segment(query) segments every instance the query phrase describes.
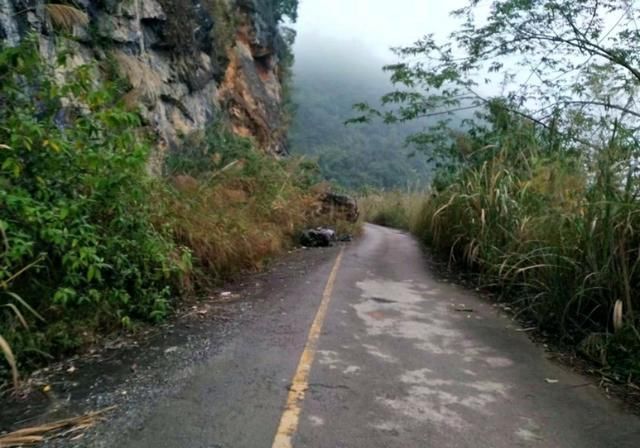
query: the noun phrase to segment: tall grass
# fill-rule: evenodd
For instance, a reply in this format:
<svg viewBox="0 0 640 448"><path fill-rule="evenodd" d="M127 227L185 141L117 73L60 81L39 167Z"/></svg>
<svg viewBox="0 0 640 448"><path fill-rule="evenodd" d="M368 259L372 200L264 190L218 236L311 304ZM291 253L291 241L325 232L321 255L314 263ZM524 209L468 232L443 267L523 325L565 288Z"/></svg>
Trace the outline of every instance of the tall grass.
<svg viewBox="0 0 640 448"><path fill-rule="evenodd" d="M417 225L420 214L421 207L424 201L425 194L417 191L391 191L387 192L380 192L370 193L365 195L359 199L360 208L365 221L378 225L397 228L405 230L411 230Z"/></svg>
<svg viewBox="0 0 640 448"><path fill-rule="evenodd" d="M611 374L622 380L640 379L640 297L637 292L640 288L640 189L633 149L622 140L614 139L597 152L581 152L560 147L527 123L513 118L510 126L472 139L473 157L465 159L455 174L439 180L416 212L416 198L391 194L384 197L374 196L366 201L369 218L375 222L411 229L428 246L462 268L475 272L482 283L500 293L501 299L514 304L521 314L538 324L543 331L577 347L581 353L608 368Z"/></svg>
<svg viewBox="0 0 640 448"><path fill-rule="evenodd" d="M419 236L430 246L461 265L478 272L485 284L499 288L504 299L514 302L548 332L557 333L573 342L583 341L582 350L593 359L601 360L609 357L625 359L613 363L640 376L640 336L637 331L637 312L640 302L635 292L640 285L639 259L640 235L640 205L632 194L613 181L610 164L596 172L592 183L576 164L563 159L545 157L529 158L529 164L516 168L503 151L479 166L465 170L457 181L424 203L416 229ZM614 327L614 308L622 302L624 321Z"/></svg>
<svg viewBox="0 0 640 448"><path fill-rule="evenodd" d="M302 228L321 218L317 215L319 195L312 187L315 179L313 171L299 159L277 160L256 150L249 140L234 136L222 126L214 126L205 134L191 136L183 151L176 152L168 161L167 183L170 187L157 190L158 214L156 218L159 224L168 228L176 243L190 248L200 269L198 279L218 280L245 270L258 270L269 258L292 246Z"/></svg>

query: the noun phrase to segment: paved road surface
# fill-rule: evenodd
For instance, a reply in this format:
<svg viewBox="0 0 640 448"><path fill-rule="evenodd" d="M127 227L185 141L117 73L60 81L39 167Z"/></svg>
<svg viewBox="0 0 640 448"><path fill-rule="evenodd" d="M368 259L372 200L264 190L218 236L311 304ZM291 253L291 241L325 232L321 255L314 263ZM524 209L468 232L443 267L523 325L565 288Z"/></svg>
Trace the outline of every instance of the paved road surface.
<svg viewBox="0 0 640 448"><path fill-rule="evenodd" d="M369 225L363 237L312 272L287 285L273 297L264 297L270 311L238 330L206 364L194 370L180 391L159 401L142 423L115 435L112 446L144 448L304 448L412 448L519 447L608 448L640 447L640 419L623 412L617 403L604 397L587 379L547 360L544 351L527 339L514 323L461 287L439 282L429 273L416 242L404 233Z"/></svg>

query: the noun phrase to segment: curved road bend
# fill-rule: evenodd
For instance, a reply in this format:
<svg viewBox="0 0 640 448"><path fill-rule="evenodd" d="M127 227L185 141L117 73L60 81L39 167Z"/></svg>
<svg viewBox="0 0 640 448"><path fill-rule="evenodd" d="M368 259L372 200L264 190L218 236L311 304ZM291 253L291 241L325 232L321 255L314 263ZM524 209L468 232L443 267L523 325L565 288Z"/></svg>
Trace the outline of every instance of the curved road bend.
<svg viewBox="0 0 640 448"><path fill-rule="evenodd" d="M279 291L264 318L247 324L205 365L195 370L180 392L159 401L142 424L117 436L113 446L144 448L383 448L468 448L554 447L561 448L640 448L640 418L624 413L616 402L605 397L587 379L547 360L544 351L525 336L510 319L499 315L496 309L461 287L439 282L429 273L416 241L402 232L368 225L363 237L327 263Z"/></svg>

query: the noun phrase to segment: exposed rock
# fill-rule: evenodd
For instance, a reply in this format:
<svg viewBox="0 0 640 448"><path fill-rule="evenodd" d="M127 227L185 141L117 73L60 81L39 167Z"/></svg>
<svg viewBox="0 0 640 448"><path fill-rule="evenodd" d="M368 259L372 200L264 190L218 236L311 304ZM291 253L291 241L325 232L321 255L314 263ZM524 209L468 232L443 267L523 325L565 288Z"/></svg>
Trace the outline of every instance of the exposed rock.
<svg viewBox="0 0 640 448"><path fill-rule="evenodd" d="M0 0L0 38L10 46L17 45L20 39L20 35L17 22L13 18L15 14L14 6L10 0Z"/></svg>
<svg viewBox="0 0 640 448"><path fill-rule="evenodd" d="M237 0L237 5L244 14L244 24L247 25L245 29L245 38L248 38L254 56L258 58L274 54L280 57L284 48L282 38L277 28L272 25L278 20L274 15L275 8L273 2L268 2L257 0Z"/></svg>
<svg viewBox="0 0 640 448"><path fill-rule="evenodd" d="M262 147L273 153L280 154L286 153L284 143L284 129L281 110L282 94L281 87L277 72L270 61L270 57L261 60L254 57L250 47L244 40L240 40L230 55L230 64L220 90L220 98L229 114L234 130L237 134L245 136L254 136Z"/></svg>
<svg viewBox="0 0 640 448"><path fill-rule="evenodd" d="M281 70L280 63L284 49L274 11L274 0L134 0L123 2L116 0L78 0L74 4L86 12L90 22L87 27L73 26L74 42L55 35L44 0L0 0L0 39L9 45L17 45L20 39L34 31L40 35L42 48L48 49L48 57L55 54L55 42L74 46L74 56L78 63L95 63L109 58L118 62L121 74L128 79L132 89L127 95L136 105L142 105L141 111L148 124L155 129L160 142L159 153L150 157L150 171L159 173L162 168L163 152L178 145L180 136L204 129L209 123L228 118L237 134L253 138L262 150L275 154L284 154L286 150L282 101Z"/></svg>
<svg viewBox="0 0 640 448"><path fill-rule="evenodd" d="M140 0L136 6L136 2L124 2L119 5L121 7L124 14L128 14L128 18L136 18L138 15L141 20L159 20L163 21L167 19L165 12L159 2L155 0Z"/></svg>
<svg viewBox="0 0 640 448"><path fill-rule="evenodd" d="M301 235L300 242L304 247L329 247L337 240L335 231L331 229L325 228L320 228L314 229L310 229L303 231Z"/></svg>
<svg viewBox="0 0 640 448"><path fill-rule="evenodd" d="M353 198L349 196L330 192L323 194L321 199L322 205L322 209L321 213L327 215L350 222L356 222L359 217L359 211L357 201Z"/></svg>

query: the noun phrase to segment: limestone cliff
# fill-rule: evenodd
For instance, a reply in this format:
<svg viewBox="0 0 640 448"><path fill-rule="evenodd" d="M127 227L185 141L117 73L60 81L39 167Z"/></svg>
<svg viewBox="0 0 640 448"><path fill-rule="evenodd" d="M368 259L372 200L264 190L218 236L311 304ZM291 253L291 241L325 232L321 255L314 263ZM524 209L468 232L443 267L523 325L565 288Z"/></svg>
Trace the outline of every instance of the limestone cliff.
<svg viewBox="0 0 640 448"><path fill-rule="evenodd" d="M282 61L286 54L286 46L278 28L277 0L78 0L72 2L33 0L0 0L0 39L13 46L32 31L39 37L43 53L53 55L62 44L72 50L74 63L112 63L129 82L130 88L125 100L141 107L144 118L157 133L162 148L151 163L154 172L160 169L163 151L178 144L180 137L205 128L208 123L219 120L228 120L236 133L254 138L260 148L274 154L286 153L282 90Z"/></svg>

